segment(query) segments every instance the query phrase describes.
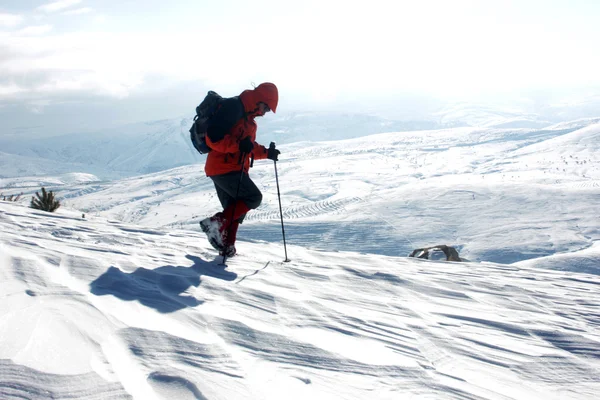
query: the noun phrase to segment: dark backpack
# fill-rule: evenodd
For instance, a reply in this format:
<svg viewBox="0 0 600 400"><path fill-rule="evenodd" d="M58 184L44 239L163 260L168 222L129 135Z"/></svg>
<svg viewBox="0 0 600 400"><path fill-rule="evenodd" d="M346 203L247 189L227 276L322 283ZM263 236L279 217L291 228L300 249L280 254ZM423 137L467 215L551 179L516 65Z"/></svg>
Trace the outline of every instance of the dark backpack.
<svg viewBox="0 0 600 400"><path fill-rule="evenodd" d="M207 145L205 137L209 126L211 117L212 117L222 104L223 99L220 95L213 91L209 91L203 101L196 108L196 115L194 118L194 122L189 131L191 140L194 147L200 154L206 154L211 151L211 148Z"/></svg>

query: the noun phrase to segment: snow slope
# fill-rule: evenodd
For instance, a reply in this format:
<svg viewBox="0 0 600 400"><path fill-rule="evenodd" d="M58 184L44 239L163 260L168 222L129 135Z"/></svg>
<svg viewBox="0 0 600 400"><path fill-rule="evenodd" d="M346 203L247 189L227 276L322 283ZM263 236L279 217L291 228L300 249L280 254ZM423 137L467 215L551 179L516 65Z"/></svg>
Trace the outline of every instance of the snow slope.
<svg viewBox="0 0 600 400"><path fill-rule="evenodd" d="M30 157L17 155L6 153L0 151L0 187L10 187L12 182L19 182L18 177L38 177L37 180L44 180L44 178L54 179L57 175L68 174L74 171L92 171L97 170L104 171L104 168L92 168L88 165L74 163L50 161L46 159L35 156Z"/></svg>
<svg viewBox="0 0 600 400"><path fill-rule="evenodd" d="M528 129L461 128L430 131L388 133L334 142L300 142L283 146L278 168L285 228L290 243L310 248L371 253L393 256L406 256L415 248L444 244L456 246L462 256L474 261L510 263L588 248L600 239L600 183L600 125L596 124L574 131L567 129L534 130ZM204 176L202 165L193 165L113 182L94 182L53 186L66 206L88 214L156 228L182 228L198 231L198 220L221 210L211 181ZM251 175L263 192L263 203L259 209L249 214L239 233L242 239L281 243L281 228L273 165L269 160L256 162ZM27 196L40 188L18 179L0 181L11 188L5 194L24 192Z"/></svg>
<svg viewBox="0 0 600 400"><path fill-rule="evenodd" d="M439 119L442 124L450 125L454 124L461 126L467 125L477 127L514 128L542 128L550 124L546 118L540 115L533 113L524 112L520 110L500 107L496 106L486 106L478 104L464 103L457 103L448 106L439 111L435 114Z"/></svg>
<svg viewBox="0 0 600 400"><path fill-rule="evenodd" d="M202 163L204 158L193 149L188 134L193 114L186 118L177 118L124 125L96 132L83 132L46 138L27 139L20 137L0 139L0 172L1 177L19 177L35 175L57 175L65 172L65 167L72 166L67 171L85 172L97 175L102 179L112 179L152 173L181 166ZM424 130L478 123L490 125L506 123L519 127L515 120L525 120L521 127L540 127L548 124L530 123L527 115L521 116L517 113L505 114L486 109L482 111L474 106L466 115L449 112L454 117L436 117L429 120L401 121L375 115L353 112L340 113L324 112L300 112L271 115L258 119L259 139L267 146L272 140L281 145L304 141L316 141L348 139L384 132ZM22 157L16 165L11 162L16 157ZM45 168L40 169L38 163Z"/></svg>
<svg viewBox="0 0 600 400"><path fill-rule="evenodd" d="M192 165L203 161L205 157L196 152L189 139L189 129L193 119L189 118L178 118L125 125L103 131L72 134L47 138L0 140L0 148L5 153L0 153L0 177L20 177L36 175L57 175L65 172L76 171L96 174L102 179L112 179L151 173L186 165ZM332 140L357 137L375 133L399 130L409 130L439 127L438 123L422 121L406 122L389 120L375 116L359 114L295 113L281 116L272 115L259 121L261 136L267 146L271 142L290 143L300 140Z"/></svg>
<svg viewBox="0 0 600 400"><path fill-rule="evenodd" d="M229 261L227 269L214 263L215 254L201 234L190 230L155 229L97 217L85 217L61 207L55 215L0 201L0 398L53 399L394 399L469 399L578 400L595 399L600 388L599 276L511 265L437 262L346 252L316 251L293 245L287 249L292 262L284 264L281 244L239 241L240 256ZM553 261L567 266L572 260L566 255Z"/></svg>
<svg viewBox="0 0 600 400"><path fill-rule="evenodd" d="M4 152L24 157L43 159L46 167L46 175L63 173L63 169L54 170L54 164L78 164L80 168L69 170L95 174L104 179L150 173L179 166L197 163L201 158L191 144L188 131L192 120L184 120L180 118L125 125L107 131L79 133L47 138L25 139L6 141L0 141L0 147ZM7 177L28 176L18 170L12 170L13 175L3 174Z"/></svg>

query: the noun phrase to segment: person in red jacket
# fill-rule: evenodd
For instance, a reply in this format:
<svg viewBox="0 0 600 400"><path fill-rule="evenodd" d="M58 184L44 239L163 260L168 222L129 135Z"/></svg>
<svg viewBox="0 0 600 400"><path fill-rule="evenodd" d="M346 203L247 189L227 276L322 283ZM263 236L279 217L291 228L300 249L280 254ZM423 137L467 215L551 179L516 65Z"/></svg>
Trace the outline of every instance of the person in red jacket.
<svg viewBox="0 0 600 400"><path fill-rule="evenodd" d="M230 257L236 254L235 244L238 227L248 211L258 208L262 201L262 193L250 178L248 172L254 159L271 159L277 162L280 151L273 146L266 147L256 142L257 125L254 118L264 116L269 111L276 112L278 101L278 91L276 85L267 82L261 84L252 90L245 90L239 96L225 99L212 117L206 135L206 141L211 150L208 154L205 166L205 174L213 180L223 211L200 221L201 228L206 234L211 245L218 250L220 255Z"/></svg>

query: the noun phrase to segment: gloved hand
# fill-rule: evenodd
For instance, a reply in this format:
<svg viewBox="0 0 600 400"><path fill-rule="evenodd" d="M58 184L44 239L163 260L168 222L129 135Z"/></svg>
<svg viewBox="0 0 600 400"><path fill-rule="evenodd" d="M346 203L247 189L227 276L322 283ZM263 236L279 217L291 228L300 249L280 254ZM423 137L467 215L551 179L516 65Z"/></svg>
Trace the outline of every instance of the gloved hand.
<svg viewBox="0 0 600 400"><path fill-rule="evenodd" d="M274 161L278 161L278 156L280 153L280 151L275 148L275 143L273 142L271 142L270 146L267 153L267 158L272 160Z"/></svg>
<svg viewBox="0 0 600 400"><path fill-rule="evenodd" d="M241 153L248 153L252 152L254 145L252 141L249 136L247 136L239 142L239 149Z"/></svg>

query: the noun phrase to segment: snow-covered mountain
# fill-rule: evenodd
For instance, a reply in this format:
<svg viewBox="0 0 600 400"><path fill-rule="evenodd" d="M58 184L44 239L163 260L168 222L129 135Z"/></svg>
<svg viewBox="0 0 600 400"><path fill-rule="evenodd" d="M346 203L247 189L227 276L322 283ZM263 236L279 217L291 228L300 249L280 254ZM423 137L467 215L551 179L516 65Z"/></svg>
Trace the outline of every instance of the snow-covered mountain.
<svg viewBox="0 0 600 400"><path fill-rule="evenodd" d="M552 116L554 120L566 121L596 117L600 108L600 93L598 88L589 88L589 93L585 94L566 94L548 103L537 108L539 113Z"/></svg>
<svg viewBox="0 0 600 400"><path fill-rule="evenodd" d="M4 178L21 177L39 177L40 180L49 179L54 179L55 175L68 174L72 171L96 171L103 174L108 172L102 167L95 168L85 164L61 162L35 156L23 156L0 152L0 179ZM119 176L113 174L114 178Z"/></svg>
<svg viewBox="0 0 600 400"><path fill-rule="evenodd" d="M597 88L588 88L580 93L565 91L545 92L522 94L519 98L512 95L506 95L477 102L458 102L449 104L432 114L433 119L442 125L447 125L504 128L543 128L553 124L569 123L576 120L582 121L597 118L600 107L600 96Z"/></svg>
<svg viewBox="0 0 600 400"><path fill-rule="evenodd" d="M434 119L426 120L394 120L371 114L351 113L300 112L285 114L281 116L276 115L264 117L259 121L260 131L260 136L265 136L271 138L279 144L288 144L303 141L310 141L314 142L350 139L379 133L438 129L443 127L454 126L454 123L443 125Z"/></svg>
<svg viewBox="0 0 600 400"><path fill-rule="evenodd" d="M536 268L537 261L513 265L427 261L341 251L316 251L289 244L289 262L284 264L281 244L239 241L240 255L221 267L201 234L189 230L149 228L96 217L85 217L63 208L54 214L31 210L19 204L0 202L0 397L4 399L224 399L371 399L594 400L600 388L600 317L598 313L600 276ZM560 269L570 269L583 259L600 259L598 245L572 255L564 254L542 261Z"/></svg>
<svg viewBox="0 0 600 400"><path fill-rule="evenodd" d="M387 133L341 141L312 143L302 142L281 146L282 154L278 167L284 220L289 243L311 248L405 256L416 248L440 244L454 245L469 260L509 263L588 248L600 238L600 220L592 216L600 215L600 173L599 142L600 124L580 129L519 129L459 128L431 131ZM217 211L220 207L211 180L204 176L202 165L193 165L117 181L89 181L78 184L48 184L67 206L87 214L155 228L182 228L198 231L198 220ZM257 161L251 175L265 195L260 209L249 214L238 235L245 240L281 241L281 229L273 163L268 161ZM0 179L7 194L25 192L24 202L40 187L39 180L32 178Z"/></svg>
<svg viewBox="0 0 600 400"><path fill-rule="evenodd" d="M447 125L468 126L498 128L542 128L552 124L549 120L537 114L514 109L505 109L495 106L484 106L476 104L466 103L458 103L446 107L435 114L439 119L440 123Z"/></svg>
<svg viewBox="0 0 600 400"><path fill-rule="evenodd" d="M7 177L41 175L57 175L65 172L76 171L94 174L103 179L141 175L202 162L205 157L197 153L191 145L188 131L192 122L190 117L126 125L109 130L81 133L37 139L16 139L0 141L0 147L5 154L0 154L0 162L4 165L11 165L16 157L26 157L17 160L19 167L9 167L0 171L0 176ZM337 114L312 112L275 115L260 119L260 140L267 146L272 140L279 144L293 143L299 141L317 141L353 138L376 133L440 128L440 124L430 121L395 121L372 115L345 113Z"/></svg>
<svg viewBox="0 0 600 400"><path fill-rule="evenodd" d="M203 162L204 158L194 150L190 142L188 131L192 121L190 116L126 125L100 131L82 132L61 136L30 139L16 137L0 139L0 177L57 175L69 172L82 172L96 175L100 179L115 179L146 174ZM551 126L555 129L576 129L594 122L591 118L574 121L562 119L536 112L466 103L459 103L445 108L430 116L414 120L397 120L380 115L355 112L298 112L269 115L259 120L259 142L268 145L272 140L279 145L290 144L301 141L316 142L357 138L379 133L431 130L453 127L469 127L519 129L528 128L534 130ZM556 128L559 121L564 125L560 128Z"/></svg>
<svg viewBox="0 0 600 400"><path fill-rule="evenodd" d="M36 139L4 141L0 145L4 152L24 157L35 158L40 160L32 166L26 164L26 159L16 173L13 168L1 173L3 177L35 175L31 173L38 170L38 163L46 167L46 175L55 175L65 172L65 165L77 165L69 171L85 172L97 175L103 179L143 174L195 163L202 157L194 150L189 138L189 120L174 119L127 125L108 131L76 134Z"/></svg>
<svg viewBox="0 0 600 400"><path fill-rule="evenodd" d="M172 119L125 125L107 130L33 139L16 138L0 140L0 166L4 167L0 172L0 177L55 175L75 171L97 175L101 179L113 179L146 174L203 162L204 158L194 150L189 139L188 131L191 124L191 118L176 118ZM551 123L533 121L529 115L503 114L492 110L472 107L467 110L450 109L428 120L400 121L369 114L311 112L270 115L259 120L259 141L267 145L272 141L280 145L303 141L320 142L326 140L339 140L361 137L379 133L430 130L459 126L495 126L506 125L512 128L541 127Z"/></svg>
<svg viewBox="0 0 600 400"><path fill-rule="evenodd" d="M600 116L595 118L585 118L574 120L561 122L547 127L546 129L558 130L569 129L578 129L586 127L592 125L600 123Z"/></svg>
<svg viewBox="0 0 600 400"><path fill-rule="evenodd" d="M237 245L239 255L222 266L196 222L220 209L211 180L204 176L202 163L109 182L91 174L70 172L54 176L0 178L3 195L24 193L20 202L0 202L0 399L396 399L400 398L526 400L592 400L600 389L600 293L600 124L587 120L540 129L457 128L426 131L385 133L338 141L285 143L277 166L287 243L284 250L273 162L257 160L250 174L264 193L263 204L241 225ZM440 244L454 245L467 262L456 263L406 258L411 249ZM26 208L30 196L42 186L55 191L63 204L55 214ZM286 249L291 262L282 262Z"/></svg>

